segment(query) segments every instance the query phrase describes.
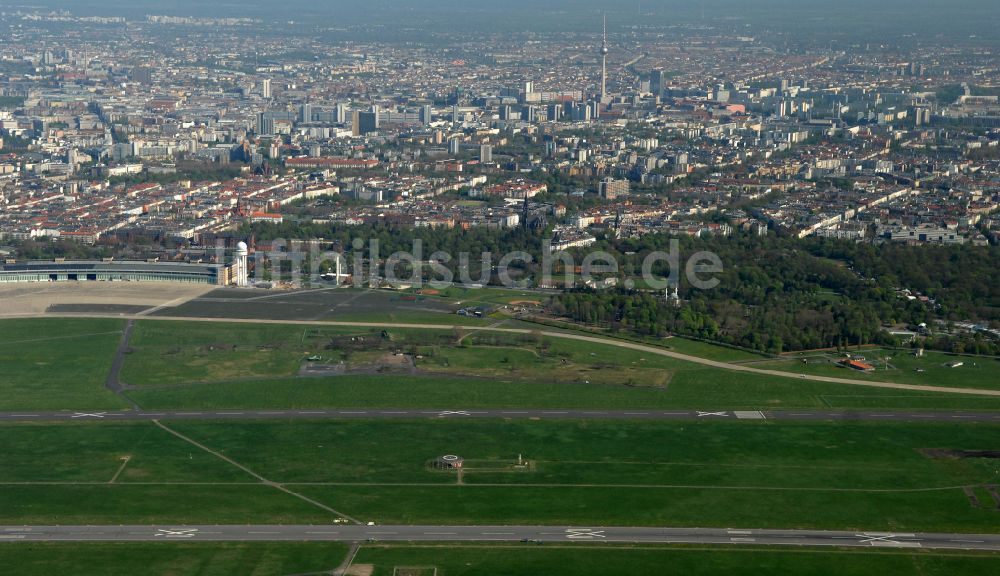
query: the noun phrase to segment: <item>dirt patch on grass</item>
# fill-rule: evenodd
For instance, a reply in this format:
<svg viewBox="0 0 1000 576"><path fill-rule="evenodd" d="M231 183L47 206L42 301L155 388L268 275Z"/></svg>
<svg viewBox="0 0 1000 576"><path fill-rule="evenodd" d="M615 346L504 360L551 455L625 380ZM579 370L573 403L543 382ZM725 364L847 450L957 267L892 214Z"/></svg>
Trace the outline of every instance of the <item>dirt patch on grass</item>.
<svg viewBox="0 0 1000 576"><path fill-rule="evenodd" d="M346 570L345 574L348 576L371 576L374 571L374 564L355 564Z"/></svg>

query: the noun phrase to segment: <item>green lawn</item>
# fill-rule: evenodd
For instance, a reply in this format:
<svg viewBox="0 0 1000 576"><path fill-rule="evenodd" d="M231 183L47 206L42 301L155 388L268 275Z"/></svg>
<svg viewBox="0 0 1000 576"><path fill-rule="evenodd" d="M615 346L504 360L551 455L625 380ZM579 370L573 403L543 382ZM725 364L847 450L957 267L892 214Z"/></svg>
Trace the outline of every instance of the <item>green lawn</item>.
<svg viewBox="0 0 1000 576"><path fill-rule="evenodd" d="M455 301L464 306L477 305L502 305L514 302L540 302L544 304L551 296L550 294L523 290L490 287L478 288L467 288L459 286L451 286L440 291L439 297Z"/></svg>
<svg viewBox="0 0 1000 576"><path fill-rule="evenodd" d="M659 344L664 345L676 352L710 359L728 362L751 360L760 360L766 358L765 356L741 350L680 337L673 337L665 340L660 340Z"/></svg>
<svg viewBox="0 0 1000 576"><path fill-rule="evenodd" d="M862 551L808 549L660 547L644 546L484 545L363 545L352 565L373 565L373 576L394 576L395 567L436 567L438 576L507 575L594 576L612 574L703 575L717 574L736 575L781 574L847 576L919 575L924 576L969 576L993 573L1000 569L1000 555L991 554Z"/></svg>
<svg viewBox="0 0 1000 576"><path fill-rule="evenodd" d="M130 342L131 353L127 356L121 379L133 385L141 385L201 382L258 378L266 376L290 376L296 372L304 358L323 349L325 332L305 326L268 324L241 324L159 321L140 321L135 324Z"/></svg>
<svg viewBox="0 0 1000 576"><path fill-rule="evenodd" d="M0 322L0 411L59 409L90 410L123 408L128 405L103 386L110 372L115 352L121 337L123 321L106 319L7 319Z"/></svg>
<svg viewBox="0 0 1000 576"><path fill-rule="evenodd" d="M992 532L998 519L991 499L981 490L982 509L971 506L961 487L999 483L994 459L929 459L920 449L993 449L1000 440L1000 426L971 424L847 423L548 421L452 420L429 419L412 421L170 422L169 426L266 477L354 517L386 523L585 524L821 528L831 529ZM333 514L258 482L255 478L148 423L113 424L4 425L7 440L1 447L0 523L319 523L332 521ZM428 463L449 452L468 459L461 485L454 473L435 470ZM132 458L114 484L109 483L125 454ZM527 460L527 468L514 467L519 454Z"/></svg>
<svg viewBox="0 0 1000 576"><path fill-rule="evenodd" d="M930 351L918 358L911 351L872 349L851 353L861 355L877 369L872 372L861 372L839 366L836 362L842 359L844 355L828 354L812 355L805 360L798 358L758 363L753 366L798 373L851 378L855 379L941 386L995 389L1000 388L1000 359L977 357L961 357ZM952 362L963 362L962 366L954 368L947 367Z"/></svg>
<svg viewBox="0 0 1000 576"><path fill-rule="evenodd" d="M265 542L243 543L144 542L122 543L33 543L12 544L0 546L0 563L6 576L48 576L54 574L86 574L90 576L133 576L139 574L151 576L227 576L237 574L244 576L283 576L294 574L328 572L341 564L347 552L347 545L339 543L281 543Z"/></svg>
<svg viewBox="0 0 1000 576"><path fill-rule="evenodd" d="M449 378L400 375L347 376L314 378L281 379L142 389L129 392L129 396L148 409L307 408L339 407L404 408L577 408L600 409L719 409L862 408L1000 410L1000 398L985 398L866 388L736 373L710 368L694 368L674 372L666 388L632 387L626 385L516 381L503 378Z"/></svg>

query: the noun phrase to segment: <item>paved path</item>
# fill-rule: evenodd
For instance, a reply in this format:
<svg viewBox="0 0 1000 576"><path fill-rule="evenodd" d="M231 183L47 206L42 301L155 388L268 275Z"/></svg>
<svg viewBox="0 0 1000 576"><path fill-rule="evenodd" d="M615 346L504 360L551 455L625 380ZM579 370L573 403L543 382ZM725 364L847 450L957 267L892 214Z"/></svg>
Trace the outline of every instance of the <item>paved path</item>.
<svg viewBox="0 0 1000 576"><path fill-rule="evenodd" d="M131 405L133 409L139 409L138 404L124 394L126 384L121 381L120 374L124 364L125 357L129 350L129 344L134 325L134 320L129 319L126 323L113 361L112 367L108 376L105 384L108 389Z"/></svg>
<svg viewBox="0 0 1000 576"><path fill-rule="evenodd" d="M402 323L354 322L256 319L148 316L104 314L79 314L56 313L40 315L24 315L24 317L90 317L128 319L133 320L268 324L303 325L335 327L359 327L389 329L427 329L440 330L487 331L521 334L538 334L546 337L567 339L620 347L726 370L795 379L858 386L928 392L1000 397L1000 389L982 389L895 383L794 373L723 362L680 353L662 348L624 340L567 332L485 326Z"/></svg>
<svg viewBox="0 0 1000 576"><path fill-rule="evenodd" d="M1000 534L906 533L763 529L551 526L368 526L332 525L224 525L0 526L0 542L83 541L369 541L409 542L414 541L455 542L580 542L773 545L786 546L825 546L875 548L914 548L956 550L983 550L1000 551Z"/></svg>
<svg viewBox="0 0 1000 576"><path fill-rule="evenodd" d="M38 411L0 412L0 422L79 421L222 420L356 419L376 419L449 418L453 419L492 418L521 419L614 419L637 420L754 420L803 421L884 421L907 422L1000 422L1000 412L928 411L902 411L880 410L852 411L824 410L675 410L648 410L514 409L422 409L353 408L347 409L179 410L87 411L42 412Z"/></svg>

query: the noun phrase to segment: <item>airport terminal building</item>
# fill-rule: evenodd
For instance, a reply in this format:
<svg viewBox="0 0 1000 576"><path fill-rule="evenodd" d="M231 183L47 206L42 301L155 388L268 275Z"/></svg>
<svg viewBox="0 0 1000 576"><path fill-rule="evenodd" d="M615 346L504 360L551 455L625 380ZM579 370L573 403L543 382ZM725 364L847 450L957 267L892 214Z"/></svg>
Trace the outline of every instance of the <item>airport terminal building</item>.
<svg viewBox="0 0 1000 576"><path fill-rule="evenodd" d="M218 285L226 285L229 281L229 267L217 264L133 261L44 261L8 262L0 265L0 283L39 282L133 281L138 282L173 282Z"/></svg>

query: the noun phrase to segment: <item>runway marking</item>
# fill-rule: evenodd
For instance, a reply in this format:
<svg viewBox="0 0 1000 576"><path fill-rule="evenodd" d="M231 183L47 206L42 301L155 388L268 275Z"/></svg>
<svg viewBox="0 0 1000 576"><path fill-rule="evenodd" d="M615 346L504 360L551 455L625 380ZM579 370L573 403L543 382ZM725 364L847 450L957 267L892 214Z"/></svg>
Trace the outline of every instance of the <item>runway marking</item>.
<svg viewBox="0 0 1000 576"><path fill-rule="evenodd" d="M470 412L464 411L443 411L438 414L440 416L456 415L467 416L471 416Z"/></svg>
<svg viewBox="0 0 1000 576"><path fill-rule="evenodd" d="M916 542L902 542L894 539L904 537L913 537L913 534L874 533L864 533L854 535L858 538L862 539L857 543L862 544L870 544L873 546L886 546L909 547L918 547L921 545Z"/></svg>
<svg viewBox="0 0 1000 576"><path fill-rule="evenodd" d="M734 411L733 413L737 419L766 419L764 415L761 411Z"/></svg>
<svg viewBox="0 0 1000 576"><path fill-rule="evenodd" d="M82 418L86 417L103 418L109 413L105 412L97 412L93 413L77 412L70 417L75 418Z"/></svg>
<svg viewBox="0 0 1000 576"><path fill-rule="evenodd" d="M735 543L752 542L756 542L756 538L744 537L732 537L731 536L730 541Z"/></svg>
<svg viewBox="0 0 1000 576"><path fill-rule="evenodd" d="M189 538L193 537L198 533L198 529L194 528L189 529L158 529L156 534L154 536L158 537L175 538Z"/></svg>
<svg viewBox="0 0 1000 576"><path fill-rule="evenodd" d="M728 412L722 411L724 412L709 412L697 411L697 417L713 416L726 417L729 415Z"/></svg>
<svg viewBox="0 0 1000 576"><path fill-rule="evenodd" d="M727 530L727 533L731 535L748 535L752 534L752 530Z"/></svg>
<svg viewBox="0 0 1000 576"><path fill-rule="evenodd" d="M604 530L596 530L588 528L570 528L566 530L566 537L569 539L584 539L588 540L596 538L603 538L607 537L603 534Z"/></svg>

